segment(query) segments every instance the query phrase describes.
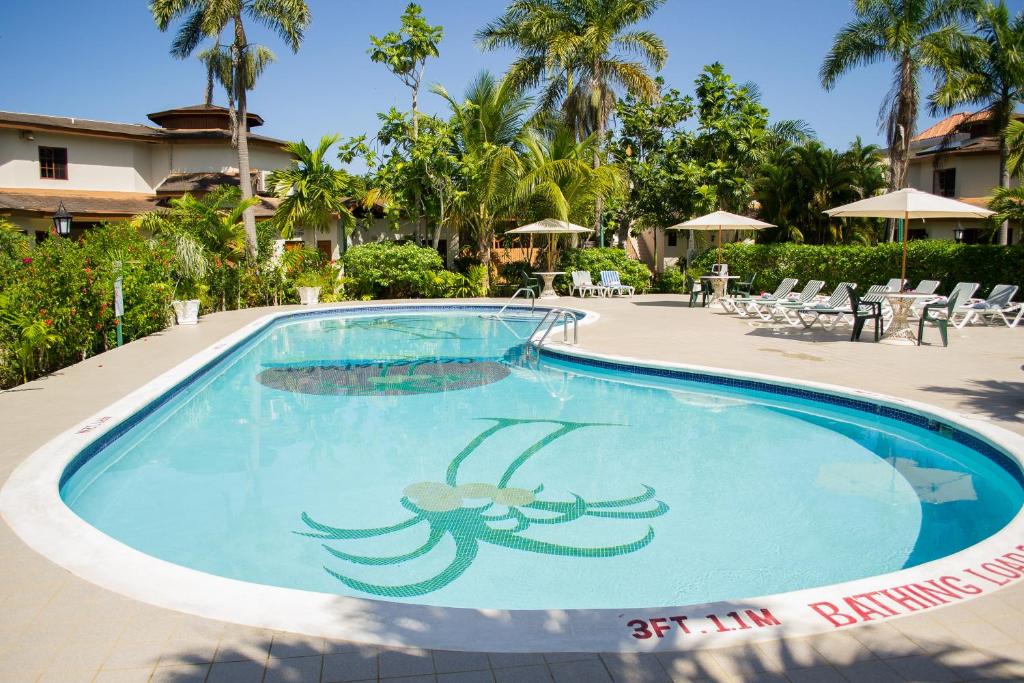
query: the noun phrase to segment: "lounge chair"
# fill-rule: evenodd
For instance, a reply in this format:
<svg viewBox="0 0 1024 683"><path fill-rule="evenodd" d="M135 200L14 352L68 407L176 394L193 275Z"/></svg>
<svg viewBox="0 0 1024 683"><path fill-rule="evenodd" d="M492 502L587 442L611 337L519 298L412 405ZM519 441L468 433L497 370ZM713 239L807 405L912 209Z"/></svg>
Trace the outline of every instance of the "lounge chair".
<svg viewBox="0 0 1024 683"><path fill-rule="evenodd" d="M886 286L890 292L901 292L907 281L899 278L892 278L887 282Z"/></svg>
<svg viewBox="0 0 1024 683"><path fill-rule="evenodd" d="M931 322L938 328L944 347L948 347L948 327L952 319L958 298L958 293L952 293L948 300L927 304L922 310L918 326L917 339L918 346L922 344L926 322Z"/></svg>
<svg viewBox="0 0 1024 683"><path fill-rule="evenodd" d="M853 287L848 287L850 306L853 317L853 329L851 335L851 341L856 341L860 338L863 328L867 321L874 321L874 334L876 343L880 340L883 324L883 316L882 305L885 293L892 291L887 284L885 287L873 286L863 297L859 297Z"/></svg>
<svg viewBox="0 0 1024 683"><path fill-rule="evenodd" d="M961 329L975 320L979 320L985 324L989 324L992 319L999 318L1009 327L1014 328L1024 316L1024 305L1020 302L1011 301L1018 291L1018 285L997 284L991 291L988 297L982 301L972 300L962 306L958 306L954 309L953 316L964 315L959 323L952 321L956 328Z"/></svg>
<svg viewBox="0 0 1024 683"><path fill-rule="evenodd" d="M800 307L784 308L782 312L783 317L794 326L802 324L806 328L810 329L817 321L824 329L831 330L841 322L845 321L847 315L853 314L848 304L849 300L849 288L856 288L857 284L853 282L840 282L827 301L814 303L809 302ZM829 323L821 316L826 316Z"/></svg>
<svg viewBox="0 0 1024 683"><path fill-rule="evenodd" d="M586 297L588 293L593 296L604 296L606 290L603 286L593 284L590 271L573 271L571 274L572 280L572 284L570 288L570 297L576 292L580 294L581 298Z"/></svg>
<svg viewBox="0 0 1024 683"><path fill-rule="evenodd" d="M915 293L933 295L937 290L941 283L937 280L921 280L913 290ZM909 313L910 317L915 318L920 316L925 306L929 305L934 300L923 298L912 302Z"/></svg>
<svg viewBox="0 0 1024 683"><path fill-rule="evenodd" d="M747 305L753 302L765 303L784 299L792 290L798 282L798 278L785 278L771 295L760 296L724 298L721 300L724 308L728 311L734 312L744 317L748 315Z"/></svg>
<svg viewBox="0 0 1024 683"><path fill-rule="evenodd" d="M801 308L814 300L825 283L819 280L812 280L807 282L799 294L783 299L775 300L765 303L761 302L757 303L753 302L747 305L749 312L755 314L763 320L770 321L782 315L782 311L788 309Z"/></svg>
<svg viewBox="0 0 1024 683"><path fill-rule="evenodd" d="M605 288L607 294L611 296L617 293L620 297L624 292L633 297L636 289L632 286L626 285L621 282L619 271L601 271L601 286Z"/></svg>

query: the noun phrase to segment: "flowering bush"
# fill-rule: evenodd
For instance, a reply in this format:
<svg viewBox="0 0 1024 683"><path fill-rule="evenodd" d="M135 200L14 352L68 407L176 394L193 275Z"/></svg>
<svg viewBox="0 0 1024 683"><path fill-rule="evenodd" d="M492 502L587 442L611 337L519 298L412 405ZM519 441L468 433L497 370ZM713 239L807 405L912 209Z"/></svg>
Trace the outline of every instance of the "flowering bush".
<svg viewBox="0 0 1024 683"><path fill-rule="evenodd" d="M443 269L443 262L437 251L428 247L420 247L411 243L378 242L354 246L347 250L342 260L346 268L346 273L356 296L378 298L402 298L426 296L434 281L433 275Z"/></svg>

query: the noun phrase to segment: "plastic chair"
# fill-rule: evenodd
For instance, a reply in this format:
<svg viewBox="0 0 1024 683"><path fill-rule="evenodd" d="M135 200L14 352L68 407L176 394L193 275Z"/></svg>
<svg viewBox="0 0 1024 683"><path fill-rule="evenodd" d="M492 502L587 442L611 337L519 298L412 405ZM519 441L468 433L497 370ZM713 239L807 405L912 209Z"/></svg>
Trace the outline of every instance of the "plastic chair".
<svg viewBox="0 0 1024 683"><path fill-rule="evenodd" d="M853 319L853 328L850 341L858 341L867 321L872 320L874 324L874 335L876 343L880 340L882 323L882 306L881 297L877 300L868 300L864 297L858 296L854 288L847 286Z"/></svg>
<svg viewBox="0 0 1024 683"><path fill-rule="evenodd" d="M938 302L927 305L922 309L918 327L917 339L917 343L920 347L923 341L923 336L926 322L933 322L939 330L944 347L948 347L948 327L951 321L959 296L955 293L950 296L947 302ZM935 315L945 309L945 315Z"/></svg>

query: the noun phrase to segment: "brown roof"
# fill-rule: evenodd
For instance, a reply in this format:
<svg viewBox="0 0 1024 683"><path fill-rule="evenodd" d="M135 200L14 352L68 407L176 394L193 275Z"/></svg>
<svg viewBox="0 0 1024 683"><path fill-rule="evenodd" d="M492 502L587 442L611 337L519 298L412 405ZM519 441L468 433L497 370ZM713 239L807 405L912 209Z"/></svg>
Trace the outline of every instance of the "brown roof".
<svg viewBox="0 0 1024 683"><path fill-rule="evenodd" d="M166 206L170 198L141 193L77 191L9 189L0 188L0 214L19 212L48 216L56 212L62 200L67 211L76 216L92 218L101 217L127 217L160 209ZM256 218L268 218L272 216L279 201L275 198L261 197L255 208Z"/></svg>
<svg viewBox="0 0 1024 683"><path fill-rule="evenodd" d="M940 143L926 149L917 151L912 158L930 157L937 155L956 155L990 153L998 153L1000 144L998 136L987 136L969 139L961 142L953 142L947 145Z"/></svg>
<svg viewBox="0 0 1024 683"><path fill-rule="evenodd" d="M209 116L226 119L230 116L230 109L215 105L198 104L165 110L148 114L147 118L159 126L165 126L165 121L173 121L177 119ZM263 120L259 115L248 111L246 116L249 128L265 124Z"/></svg>
<svg viewBox="0 0 1024 683"><path fill-rule="evenodd" d="M50 190L28 190L20 189L0 189L0 211L21 211L49 215L57 211L59 203L63 201L65 208L74 215L103 216L128 216L155 210L157 206L157 197L142 193L112 192L87 192L83 191L69 192Z"/></svg>
<svg viewBox="0 0 1024 683"><path fill-rule="evenodd" d="M0 111L0 128L11 128L33 130L48 130L79 134L133 139L156 142L162 141L199 140L211 139L222 140L230 139L230 132L223 129L193 129L173 130L138 124L120 123L77 118L4 111ZM287 145L287 141L250 133L248 140L280 146Z"/></svg>
<svg viewBox="0 0 1024 683"><path fill-rule="evenodd" d="M239 177L237 173L213 172L181 172L177 173L171 173L157 186L155 191L159 194L206 193L225 185L234 186L239 186ZM251 174L255 177L256 173Z"/></svg>
<svg viewBox="0 0 1024 683"><path fill-rule="evenodd" d="M943 137L953 134L966 123L971 122L988 120L991 116L990 112L985 110L977 113L961 112L953 114L939 121L912 138L912 142L916 142L933 138Z"/></svg>

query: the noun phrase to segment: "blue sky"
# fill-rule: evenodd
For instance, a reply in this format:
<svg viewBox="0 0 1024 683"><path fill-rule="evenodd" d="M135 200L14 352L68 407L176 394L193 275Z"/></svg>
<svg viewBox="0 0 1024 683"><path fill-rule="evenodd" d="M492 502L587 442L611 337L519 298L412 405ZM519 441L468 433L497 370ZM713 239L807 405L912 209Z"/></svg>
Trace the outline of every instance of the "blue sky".
<svg viewBox="0 0 1024 683"><path fill-rule="evenodd" d="M7 3L0 25L0 78L4 84L0 109L129 122L146 122L146 113L202 101L205 74L197 60L176 61L167 54L172 35L158 32L143 0L103 0L97 4L72 0ZM661 74L669 84L687 94L703 65L719 60L738 82L756 81L773 118L804 118L827 144L843 147L858 134L870 142L881 142L877 124L878 107L891 79L891 64L852 71L830 94L822 90L816 73L837 29L853 15L850 0L718 0L712 3L670 0L648 24L666 43L671 56ZM282 138L315 140L325 133L355 135L376 130L376 113L394 106L408 107L408 91L381 65L371 63L367 57L368 36L396 28L406 0L309 0L314 19L299 53L293 56L273 35L254 29L252 39L267 45L279 55L250 96L250 107L267 121L258 132ZM458 94L480 68L502 73L513 56L508 53L481 53L472 41L475 30L503 11L503 0L421 0L428 21L445 26L440 58L429 62L425 79ZM443 102L433 94L422 96L424 111L442 111ZM935 119L923 112L919 131ZM1019 12L1024 0L1010 0L1011 9Z"/></svg>

